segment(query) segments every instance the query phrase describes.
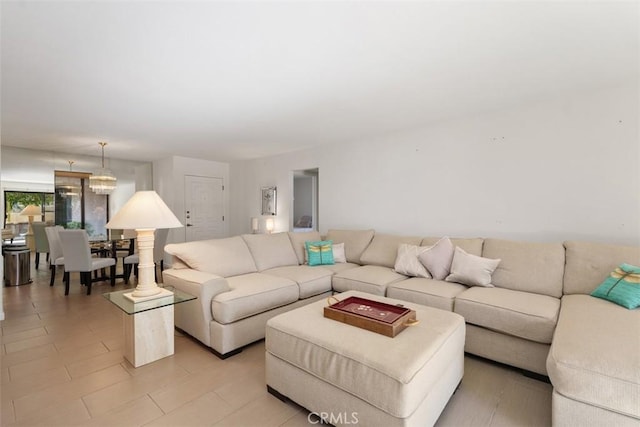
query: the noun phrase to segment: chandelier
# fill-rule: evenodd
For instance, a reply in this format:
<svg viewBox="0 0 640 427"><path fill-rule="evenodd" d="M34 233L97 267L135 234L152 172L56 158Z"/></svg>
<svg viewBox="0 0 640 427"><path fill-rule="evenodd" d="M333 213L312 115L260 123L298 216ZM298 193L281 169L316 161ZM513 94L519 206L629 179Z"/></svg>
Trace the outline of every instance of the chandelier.
<svg viewBox="0 0 640 427"><path fill-rule="evenodd" d="M106 195L110 194L116 187L116 178L111 171L105 168L104 163L104 147L108 144L105 142L98 142L102 149L102 168L94 174L89 177L89 188L97 194Z"/></svg>

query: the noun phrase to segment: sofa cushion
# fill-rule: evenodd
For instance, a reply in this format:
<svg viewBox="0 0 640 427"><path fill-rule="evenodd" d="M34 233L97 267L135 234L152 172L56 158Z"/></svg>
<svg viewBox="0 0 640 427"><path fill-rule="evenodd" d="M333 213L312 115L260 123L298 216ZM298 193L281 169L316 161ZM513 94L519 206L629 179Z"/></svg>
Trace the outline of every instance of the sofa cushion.
<svg viewBox="0 0 640 427"><path fill-rule="evenodd" d="M322 240L320 233L316 231L311 231L309 232L288 232L288 235L294 250L298 259L298 264L305 264L305 241L317 241Z"/></svg>
<svg viewBox="0 0 640 427"><path fill-rule="evenodd" d="M367 265L345 270L334 275L332 281L334 291L343 292L351 290L356 290L382 296L385 296L387 286L392 283L407 279L406 276L396 273L393 269L380 266Z"/></svg>
<svg viewBox="0 0 640 427"><path fill-rule="evenodd" d="M239 236L235 236L228 238L197 241L169 244L165 246L165 251L183 262L193 269L219 275L223 277L227 277L256 272L257 268L250 251L244 240Z"/></svg>
<svg viewBox="0 0 640 427"><path fill-rule="evenodd" d="M327 265L315 267L313 268L321 268L329 270L334 274L347 270L360 267L360 265L359 264L351 263L345 262L347 263L338 263L331 265Z"/></svg>
<svg viewBox="0 0 640 427"><path fill-rule="evenodd" d="M326 239L331 240L335 243L345 243L345 251L347 262L360 264L360 257L371 241L374 235L374 229L364 230L336 230L332 229L327 232Z"/></svg>
<svg viewBox="0 0 640 427"><path fill-rule="evenodd" d="M589 294L598 287L609 274L613 270L619 265L623 263L635 265L640 265L640 247L623 246L586 242L568 241L564 243L566 250L566 264L564 275L563 294Z"/></svg>
<svg viewBox="0 0 640 427"><path fill-rule="evenodd" d="M299 266L292 266L278 267L264 271L264 273L286 278L295 281L299 287L299 298L303 299L333 290L332 289L332 278L333 272L320 266L310 266L303 265Z"/></svg>
<svg viewBox="0 0 640 427"><path fill-rule="evenodd" d="M633 417L640 418L640 328L640 310L629 310L606 301L586 295L565 295L562 299L562 305L554 338L547 361L547 371L556 392L570 399Z"/></svg>
<svg viewBox="0 0 640 427"><path fill-rule="evenodd" d="M604 281L591 295L600 298L610 301L629 309L634 309L640 306L640 267L638 267L623 263L612 272Z"/></svg>
<svg viewBox="0 0 640 427"><path fill-rule="evenodd" d="M422 239L418 237L397 236L388 234L380 234L376 233L372 240L360 257L360 263L368 265L376 265L393 268L396 260L400 244L406 244L419 246Z"/></svg>
<svg viewBox="0 0 640 427"><path fill-rule="evenodd" d="M251 273L227 278L228 284L231 290L217 295L212 299L211 309L214 318L218 323L226 324L294 302L299 299L299 288L297 283L287 278L261 273Z"/></svg>
<svg viewBox="0 0 640 427"><path fill-rule="evenodd" d="M483 247L483 257L502 260L492 275L492 284L498 287L552 296L558 298L562 297L562 286L565 258L563 245L559 243L535 243L493 239L485 239Z"/></svg>
<svg viewBox="0 0 640 427"><path fill-rule="evenodd" d="M544 295L499 288L472 287L457 296L454 306L454 311L462 315L468 323L506 334L545 344L551 344L560 306L560 299Z"/></svg>
<svg viewBox="0 0 640 427"><path fill-rule="evenodd" d="M288 233L282 232L281 233L265 234L246 234L242 236L246 243L255 262L258 271L263 271L271 268L290 265L298 265L298 259L289 238Z"/></svg>
<svg viewBox="0 0 640 427"><path fill-rule="evenodd" d="M459 283L471 286L493 287L492 280L492 274L500 262L500 259L491 259L469 254L459 247L456 247L450 273L445 279L446 281Z"/></svg>
<svg viewBox="0 0 640 427"><path fill-rule="evenodd" d="M431 276L424 265L420 261L418 256L430 248L401 243L397 250L397 255L394 266L394 270L399 273L404 275L416 277L431 278Z"/></svg>
<svg viewBox="0 0 640 427"><path fill-rule="evenodd" d="M453 311L455 297L462 292L469 288L461 284L432 279L415 277L393 283L387 286L387 297L396 298L419 304L449 311Z"/></svg>

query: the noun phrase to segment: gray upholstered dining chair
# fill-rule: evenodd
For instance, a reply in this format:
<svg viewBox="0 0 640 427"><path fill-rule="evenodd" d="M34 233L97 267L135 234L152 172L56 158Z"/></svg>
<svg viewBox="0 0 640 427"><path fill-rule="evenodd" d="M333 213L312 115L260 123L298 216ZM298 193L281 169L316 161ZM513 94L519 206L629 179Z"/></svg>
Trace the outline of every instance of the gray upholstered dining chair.
<svg viewBox="0 0 640 427"><path fill-rule="evenodd" d="M49 226L44 229L47 238L49 249L49 267L51 271L50 286L54 285L56 271L56 267L60 266L64 267L64 261L61 243L60 242L58 232L64 228L61 226Z"/></svg>
<svg viewBox="0 0 640 427"><path fill-rule="evenodd" d="M50 254L49 255L50 250L48 240L45 231L46 224L43 222L35 222L31 224L34 236L35 248L35 268L37 269L39 265L40 254L45 252L48 262Z"/></svg>
<svg viewBox="0 0 640 427"><path fill-rule="evenodd" d="M69 272L80 272L81 285L82 284L87 286L87 295L91 295L91 286L93 281L98 281L105 280L105 277L101 277L92 279L91 272L108 267L110 267L110 276L111 286L115 286L115 268L116 260L110 257L104 258L96 258L92 257L89 243L88 236L85 230L62 230L58 232L60 239L64 258L65 278L65 295L69 294L70 280Z"/></svg>
<svg viewBox="0 0 640 427"><path fill-rule="evenodd" d="M162 272L164 265L164 249L168 236L169 229L155 229L154 250L154 263L156 266L160 263L160 271ZM124 276L125 284L128 284L132 269L136 268L139 263L139 256L137 252L124 258ZM157 269L154 268L155 276L156 283L158 279L157 274Z"/></svg>

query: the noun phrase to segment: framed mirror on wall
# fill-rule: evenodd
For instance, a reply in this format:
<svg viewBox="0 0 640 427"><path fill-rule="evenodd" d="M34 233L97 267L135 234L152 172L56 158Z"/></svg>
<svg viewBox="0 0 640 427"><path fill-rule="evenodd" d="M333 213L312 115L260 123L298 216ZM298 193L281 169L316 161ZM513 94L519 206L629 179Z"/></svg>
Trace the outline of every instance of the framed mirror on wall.
<svg viewBox="0 0 640 427"><path fill-rule="evenodd" d="M66 171L54 171L55 178L54 193L55 217L55 224L60 225L67 229L85 229L90 240L107 240L106 224L109 219L109 200L108 195L97 194L89 189L89 179L91 173Z"/></svg>
<svg viewBox="0 0 640 427"><path fill-rule="evenodd" d="M277 215L277 187L263 187L261 190L261 197L262 215L269 215L273 216Z"/></svg>

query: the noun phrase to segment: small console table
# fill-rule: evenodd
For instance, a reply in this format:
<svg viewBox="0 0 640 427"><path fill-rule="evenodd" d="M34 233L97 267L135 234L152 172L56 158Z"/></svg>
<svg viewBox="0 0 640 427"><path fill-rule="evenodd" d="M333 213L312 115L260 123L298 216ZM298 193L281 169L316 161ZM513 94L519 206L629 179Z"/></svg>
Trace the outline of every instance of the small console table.
<svg viewBox="0 0 640 427"><path fill-rule="evenodd" d="M123 311L124 338L125 342L124 356L135 368L174 354L174 305L180 303L197 299L196 297L169 287L165 288L172 291L173 295L136 303L124 297L123 293L132 292L130 289L103 294L104 297Z"/></svg>

